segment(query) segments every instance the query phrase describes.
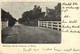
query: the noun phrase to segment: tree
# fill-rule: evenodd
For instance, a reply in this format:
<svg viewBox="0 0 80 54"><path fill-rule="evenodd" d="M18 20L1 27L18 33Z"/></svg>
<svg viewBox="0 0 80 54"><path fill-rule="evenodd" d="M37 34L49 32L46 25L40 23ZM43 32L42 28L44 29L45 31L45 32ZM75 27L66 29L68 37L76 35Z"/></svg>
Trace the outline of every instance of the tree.
<svg viewBox="0 0 80 54"><path fill-rule="evenodd" d="M44 18L45 12L41 12L41 10L40 6L34 5L34 6L33 10L27 11L22 14L22 18L19 19L19 22L25 25L33 26L37 26L38 20L40 20L43 16Z"/></svg>
<svg viewBox="0 0 80 54"><path fill-rule="evenodd" d="M61 3L58 3L57 7L56 5L55 7L56 19L60 21L61 21Z"/></svg>
<svg viewBox="0 0 80 54"><path fill-rule="evenodd" d="M42 20L53 21L61 21L61 3L58 3L56 7L55 5L55 9L53 9L46 7L46 15L44 19Z"/></svg>
<svg viewBox="0 0 80 54"><path fill-rule="evenodd" d="M4 11L2 8L1 10L1 20L4 21L6 20L10 22L9 23L8 25L10 26L14 26L14 25L16 21L16 19L12 17L13 16L9 14L11 13Z"/></svg>
<svg viewBox="0 0 80 54"><path fill-rule="evenodd" d="M34 6L33 10L27 11L25 11L22 15L22 16L19 20L18 19L19 23L21 23L28 26L28 25L31 26L37 26L38 22L38 20L43 20L47 21L45 20L50 21L60 21L61 19L61 4L59 2L57 6L55 6L55 9L53 9L46 7L46 13L44 12L42 12L42 8L40 6L34 5Z"/></svg>

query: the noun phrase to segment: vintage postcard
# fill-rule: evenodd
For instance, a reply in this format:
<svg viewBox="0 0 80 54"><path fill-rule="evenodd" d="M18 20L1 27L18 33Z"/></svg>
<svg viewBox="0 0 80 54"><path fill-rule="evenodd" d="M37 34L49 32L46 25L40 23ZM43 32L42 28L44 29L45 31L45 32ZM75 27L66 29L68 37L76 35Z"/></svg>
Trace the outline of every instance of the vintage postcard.
<svg viewBox="0 0 80 54"><path fill-rule="evenodd" d="M24 1L26 0L21 1L23 0L19 0L15 1L17 0L12 1L8 0L0 0L0 10L1 8L0 15L1 13L0 18L0 24L1 22L0 27L1 30L0 35L1 33L0 38L0 54L80 54L80 12L79 14L80 10L80 2L79 0L65 1L61 0L59 1L55 0L57 1L49 1L51 0L45 1L47 0L42 1L38 0L39 1L31 0L33 1L29 0Z"/></svg>

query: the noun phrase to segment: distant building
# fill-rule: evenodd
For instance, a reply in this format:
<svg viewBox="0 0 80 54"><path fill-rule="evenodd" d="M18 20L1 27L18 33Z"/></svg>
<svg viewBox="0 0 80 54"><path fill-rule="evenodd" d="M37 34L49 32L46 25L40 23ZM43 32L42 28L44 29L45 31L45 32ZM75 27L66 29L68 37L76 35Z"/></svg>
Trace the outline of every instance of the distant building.
<svg viewBox="0 0 80 54"><path fill-rule="evenodd" d="M19 23L20 22L16 21L15 25L19 25Z"/></svg>
<svg viewBox="0 0 80 54"><path fill-rule="evenodd" d="M6 20L7 21L2 21L2 30L7 27L8 27L8 21Z"/></svg>

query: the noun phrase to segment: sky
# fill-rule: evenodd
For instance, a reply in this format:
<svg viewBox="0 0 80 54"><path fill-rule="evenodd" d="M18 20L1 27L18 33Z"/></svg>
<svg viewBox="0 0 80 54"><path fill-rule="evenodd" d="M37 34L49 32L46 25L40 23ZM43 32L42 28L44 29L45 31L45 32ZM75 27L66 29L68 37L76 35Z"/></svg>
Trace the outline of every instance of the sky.
<svg viewBox="0 0 80 54"><path fill-rule="evenodd" d="M53 9L54 9L54 7L59 3L53 2L46 2L48 3L43 2L39 3L41 2L5 2L1 3L1 8L7 12L9 12L14 18L18 19L22 17L23 12L31 10L34 8L34 5L37 5L41 7L43 12L47 11L46 10L46 7Z"/></svg>

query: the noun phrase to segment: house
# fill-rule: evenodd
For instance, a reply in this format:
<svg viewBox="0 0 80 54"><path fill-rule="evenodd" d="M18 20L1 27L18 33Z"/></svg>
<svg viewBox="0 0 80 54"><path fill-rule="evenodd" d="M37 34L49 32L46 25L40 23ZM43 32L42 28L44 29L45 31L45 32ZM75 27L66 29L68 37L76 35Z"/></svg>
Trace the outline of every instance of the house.
<svg viewBox="0 0 80 54"><path fill-rule="evenodd" d="M8 27L8 21L6 20L4 21L2 21L2 30L7 27Z"/></svg>

